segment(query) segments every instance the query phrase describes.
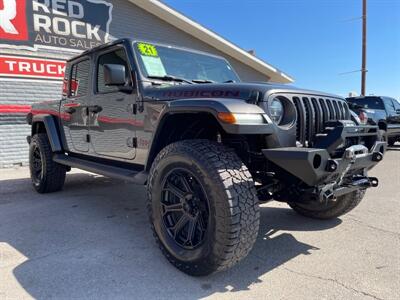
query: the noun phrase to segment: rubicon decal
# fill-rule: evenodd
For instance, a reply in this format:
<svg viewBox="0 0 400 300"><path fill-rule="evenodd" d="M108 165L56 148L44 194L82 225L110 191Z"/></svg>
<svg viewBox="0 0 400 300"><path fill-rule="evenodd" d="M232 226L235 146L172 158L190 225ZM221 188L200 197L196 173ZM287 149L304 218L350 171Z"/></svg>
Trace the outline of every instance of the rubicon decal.
<svg viewBox="0 0 400 300"><path fill-rule="evenodd" d="M62 80L64 76L66 63L63 61L53 60L40 58L24 57L16 56L0 55L0 77L11 77L34 78L52 80Z"/></svg>
<svg viewBox="0 0 400 300"><path fill-rule="evenodd" d="M169 98L178 98L182 97L189 98L197 98L202 97L206 98L217 97L224 97L229 98L227 97L236 98L240 98L240 91L238 90L186 90L184 91L167 91L163 93L163 96Z"/></svg>
<svg viewBox="0 0 400 300"><path fill-rule="evenodd" d="M71 0L0 0L0 47L15 48L28 48L32 49L43 48L67 48L77 50L84 50L89 49L109 41L109 29L112 19L112 13L113 5L107 1L99 0L73 1Z"/></svg>

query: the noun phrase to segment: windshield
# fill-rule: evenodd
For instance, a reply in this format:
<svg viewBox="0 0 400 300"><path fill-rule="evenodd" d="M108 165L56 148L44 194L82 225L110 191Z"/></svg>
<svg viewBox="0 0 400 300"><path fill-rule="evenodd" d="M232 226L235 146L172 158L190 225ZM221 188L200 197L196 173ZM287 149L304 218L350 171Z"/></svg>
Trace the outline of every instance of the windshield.
<svg viewBox="0 0 400 300"><path fill-rule="evenodd" d="M179 81L183 82L187 81L200 83L205 82L238 82L240 80L228 62L222 58L167 46L139 42L134 44L134 48L138 58L139 64L143 74L149 78L156 78L168 80L185 79Z"/></svg>
<svg viewBox="0 0 400 300"><path fill-rule="evenodd" d="M384 107L383 103L380 98L376 97L366 97L362 98L348 98L347 101L353 104L359 105L366 109L384 109Z"/></svg>

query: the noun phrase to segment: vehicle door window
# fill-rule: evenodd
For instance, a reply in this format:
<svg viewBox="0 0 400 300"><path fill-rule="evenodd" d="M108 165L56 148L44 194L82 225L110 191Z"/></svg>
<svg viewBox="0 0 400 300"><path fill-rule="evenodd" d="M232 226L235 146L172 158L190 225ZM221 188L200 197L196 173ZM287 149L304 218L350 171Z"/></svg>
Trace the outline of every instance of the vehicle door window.
<svg viewBox="0 0 400 300"><path fill-rule="evenodd" d="M101 55L98 60L97 69L97 93L105 93L114 92L118 91L118 87L114 86L106 86L104 79L104 64L116 64L125 66L125 74L127 81L128 86L131 84L131 80L129 66L127 56L125 51L122 47L120 49Z"/></svg>
<svg viewBox="0 0 400 300"><path fill-rule="evenodd" d="M81 61L72 65L71 70L71 75L69 85L69 97L81 97L86 95L88 90L89 82L90 67L90 63L89 58L85 60Z"/></svg>
<svg viewBox="0 0 400 300"><path fill-rule="evenodd" d="M385 106L387 110L388 115L391 116L396 114L395 108L393 103L391 99L389 98L384 97L383 99Z"/></svg>

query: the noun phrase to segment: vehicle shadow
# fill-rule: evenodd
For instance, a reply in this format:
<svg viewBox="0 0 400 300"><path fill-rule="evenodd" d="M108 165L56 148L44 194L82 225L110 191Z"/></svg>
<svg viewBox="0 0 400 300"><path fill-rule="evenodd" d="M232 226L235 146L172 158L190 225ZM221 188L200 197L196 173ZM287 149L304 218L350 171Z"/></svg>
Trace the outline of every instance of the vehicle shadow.
<svg viewBox="0 0 400 300"><path fill-rule="evenodd" d="M236 292L249 289L250 285L262 281L260 277L287 262L299 256L312 255L318 248L296 239L290 232L297 231L318 231L330 229L340 224L342 220L319 221L311 220L298 216L290 208L261 207L261 221L259 235L252 252L248 257L232 269L206 277L194 278L179 272L166 261L155 245L148 223L146 208L145 188L89 174L70 174L63 192L41 195L32 192L29 179L21 179L0 181L0 242L24 257L21 263L13 265L11 260L4 263L11 266L9 272L13 274L25 291L36 299L51 298L61 299L82 298L140 298L149 299L172 298L195 299L226 291Z"/></svg>

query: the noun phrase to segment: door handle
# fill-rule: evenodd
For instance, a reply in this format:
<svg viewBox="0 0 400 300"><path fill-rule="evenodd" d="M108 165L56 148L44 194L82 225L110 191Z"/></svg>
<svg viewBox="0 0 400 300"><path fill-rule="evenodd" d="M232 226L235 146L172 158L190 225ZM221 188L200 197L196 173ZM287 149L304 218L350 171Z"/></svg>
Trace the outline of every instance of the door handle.
<svg viewBox="0 0 400 300"><path fill-rule="evenodd" d="M66 107L65 110L66 114L67 113L71 114L77 111L76 110L74 107Z"/></svg>
<svg viewBox="0 0 400 300"><path fill-rule="evenodd" d="M91 106L89 107L89 111L93 113L98 113L102 111L103 109L101 106L97 105L93 106Z"/></svg>
<svg viewBox="0 0 400 300"><path fill-rule="evenodd" d="M76 112L76 107L79 107L80 105L80 103L76 103L72 102L73 103L67 103L63 105L64 107L64 111L67 113L71 114Z"/></svg>

